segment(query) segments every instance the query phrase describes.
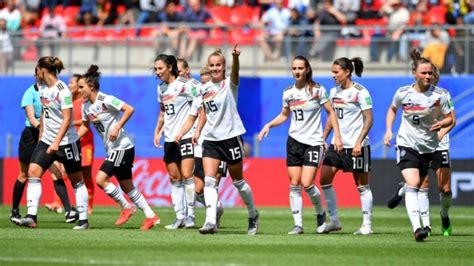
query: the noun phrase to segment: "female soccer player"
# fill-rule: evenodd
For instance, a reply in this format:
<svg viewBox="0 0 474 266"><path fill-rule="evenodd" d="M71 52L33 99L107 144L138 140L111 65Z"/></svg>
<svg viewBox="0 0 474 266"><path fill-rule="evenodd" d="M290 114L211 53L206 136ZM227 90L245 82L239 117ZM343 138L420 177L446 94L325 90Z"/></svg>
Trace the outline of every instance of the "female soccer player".
<svg viewBox="0 0 474 266"><path fill-rule="evenodd" d="M216 219L218 198L217 189L217 175L221 161L227 162L229 172L234 184L247 207L248 213L248 234L253 235L257 234L259 214L255 207L250 186L246 182L243 176L243 147L241 135L246 132L237 110L237 96L239 81L239 71L240 67L239 58L241 52L236 44L232 51L233 60L230 78L225 76L225 58L220 49L216 49L208 58L208 65L212 80L199 86L198 93L200 97L196 97L197 105L194 101L192 106L199 106L201 102L204 107L206 122L203 128L203 163L205 178L204 194L206 205L206 220L204 224L199 230L202 234L213 234L217 232L218 228ZM180 136L187 133L197 118L196 114L191 113L176 140L180 141ZM201 129L199 125L192 139L199 139Z"/></svg>
<svg viewBox="0 0 474 266"><path fill-rule="evenodd" d="M82 137L80 139L81 144L82 162L81 161L83 178L88 191L89 200L88 201L88 212L89 216L92 213L95 183L92 178L92 165L94 158L94 143L92 131L88 130L86 134ZM82 123L82 105L84 101L79 92L78 87L78 79L82 76L78 74L75 74L70 77L68 85L71 91L73 100L73 123L77 131ZM47 209L53 211L57 211L60 206L60 202L55 195L55 202L46 205Z"/></svg>
<svg viewBox="0 0 474 266"><path fill-rule="evenodd" d="M314 179L324 157L324 143L322 126L321 121L321 109L325 109L328 114L328 118L334 127L335 135L336 150L341 150L342 146L340 133L335 114L324 87L319 84L314 82L312 78L312 70L311 66L306 58L302 56L298 56L293 59L291 68L295 83L284 90L283 95L283 107L281 113L268 123L264 127L260 132L258 137L260 141L269 134L270 128L278 126L285 122L291 115L291 123L289 131L289 136L287 140L287 167L290 180L290 206L292 211L295 224L293 228L288 234L303 234L302 207L302 186L308 195L316 211L316 225L318 232L325 224L325 213L321 203L320 191L314 184Z"/></svg>
<svg viewBox="0 0 474 266"><path fill-rule="evenodd" d="M171 224L164 227L171 230L186 227L186 211L184 206L185 198L185 191L183 182L194 183L193 177L194 159L194 148L191 139L194 131L190 131L178 144L174 142L176 136L180 130L188 115L191 104L195 96L193 93L194 84L183 77L179 77L177 62L176 58L171 55L160 54L156 57L154 65L155 73L162 82L157 88L160 105L160 112L155 130L154 140L155 146L159 147L162 131L165 135L164 154L164 159L170 179L171 185L171 196L176 214L176 220ZM193 208L188 208L190 219L193 219L188 224L189 227L193 227L194 217ZM194 194L192 201L194 206Z"/></svg>
<svg viewBox="0 0 474 266"><path fill-rule="evenodd" d="M389 146L392 138L392 128L398 108L402 107L402 122L399 129L396 142L397 148L397 164L406 183L406 193L405 200L407 212L413 228L415 240L419 242L423 241L427 236L429 232L422 227L420 220L420 206L418 196L419 189L424 180L427 176L430 164L433 159L435 151L439 144L438 135L438 131L449 126L453 123L454 115L450 108L450 104L446 95L442 90L431 84L433 77L433 67L431 62L421 56L418 50L413 50L411 54L412 62L412 72L415 78L415 83L399 88L395 94L392 103L387 112L386 123L386 132L384 138L385 145ZM441 116L444 119L438 120Z"/></svg>
<svg viewBox="0 0 474 266"><path fill-rule="evenodd" d="M20 223L21 216L19 212L19 206L26 184L29 165L32 153L38 143L39 137L40 120L41 112L41 102L39 93L40 83L37 76L37 67L35 70L35 75L36 83L28 88L23 95L21 105L25 112L25 128L21 135L19 146L20 173L14 185L13 193L12 208L10 219L13 223L18 224ZM71 223L77 221L78 217L77 211L71 207L67 193L67 190L61 174L56 164L60 164L56 162L49 167L49 170L54 181L54 187L56 192L60 197L66 210L65 217L66 221Z"/></svg>
<svg viewBox="0 0 474 266"><path fill-rule="evenodd" d="M441 139L434 155L434 157L430 167L435 173L437 177L441 206L441 210L440 214L442 223L441 231L444 236L450 236L452 232L451 222L449 216L449 210L452 202L451 181L451 162L449 152L449 133L455 125L455 113L451 98L449 91L438 87L438 88L443 90L447 97L450 104L451 111L453 112L453 121L451 125L438 131L438 139ZM431 226L429 216L429 209L428 192L429 188L428 175L419 189L418 198L420 202L420 216L425 230L431 233ZM395 208L400 202L405 193L406 188L404 182L401 182L397 188L396 193L389 199L388 207L391 209ZM433 65L433 76L432 85L437 86L439 79L439 69Z"/></svg>
<svg viewBox="0 0 474 266"><path fill-rule="evenodd" d="M56 159L63 164L75 191L77 209L79 213L79 222L73 229L77 230L88 229L89 225L87 217L87 212L88 198L87 191L82 178L80 144L78 136L72 122L72 96L70 91L65 83L56 77L64 67L60 59L56 57L47 56L39 59L37 65L37 76L39 81L43 84L39 91L43 109L42 112L40 125L40 140L32 155L28 171L27 205L28 209L27 216L20 220L20 225L32 228L37 227L37 212L42 190L41 185L41 178L45 170L49 168Z"/></svg>
<svg viewBox="0 0 474 266"><path fill-rule="evenodd" d="M134 204L143 211L146 217L141 226L140 230L147 230L151 228L160 221L159 217L155 214L146 201L144 197L134 186L132 179L132 169L135 152L134 145L127 132L124 128L124 126L134 112L133 107L113 96L100 92L100 73L97 65L91 65L85 74L79 78L78 85L81 94L85 101L82 108L82 124L79 131L79 136L84 136L89 129L89 123L93 124L103 141L107 153L107 157L96 176L96 182L104 191L108 195L123 207L120 216L115 223L119 226L127 222L136 210L126 200L119 189L109 180L114 174L119 182L121 188L129 197ZM119 115L123 112L122 116Z"/></svg>
<svg viewBox="0 0 474 266"><path fill-rule="evenodd" d="M324 230L321 232L328 233L332 231L337 231L342 229L337 212L336 197L334 189L332 184L334 177L339 170L346 172L352 172L355 183L360 194L363 218L363 222L361 228L353 233L359 235L366 235L372 233L371 224L371 218L373 203L372 193L369 186L369 174L371 161L368 134L373 124L372 103L371 97L367 89L360 84L352 81L352 74L353 72L360 77L363 70L363 61L358 57L350 59L343 57L335 60L332 66L332 74L337 86L331 89L329 98L334 108L341 133L343 145L344 149L340 152L336 152L334 148L334 137L325 157L323 163L320 182L325 198L330 219L330 223L326 224ZM324 139L328 138L332 128L331 120L327 120L326 126L324 132Z"/></svg>

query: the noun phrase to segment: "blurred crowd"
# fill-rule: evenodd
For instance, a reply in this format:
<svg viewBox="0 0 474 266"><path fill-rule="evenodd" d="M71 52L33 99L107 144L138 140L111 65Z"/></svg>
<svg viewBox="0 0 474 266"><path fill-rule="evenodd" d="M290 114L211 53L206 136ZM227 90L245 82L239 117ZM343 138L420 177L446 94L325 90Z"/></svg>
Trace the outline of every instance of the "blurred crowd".
<svg viewBox="0 0 474 266"><path fill-rule="evenodd" d="M200 27L195 25L235 26L230 24L222 10L215 7L224 7L231 9L237 6L247 6L257 11L257 21L250 21L246 27L258 28L253 37L261 48L266 60L270 62L299 54L324 61L334 60L336 49L341 39L365 39L370 50L370 62L381 62L381 55L386 54L385 61L406 61L411 47L417 47L445 73L453 72L460 73L474 71L465 66L465 54L474 54L474 51L465 51L474 45L465 45L465 37L474 33L456 28L450 29L447 25L474 25L474 0L209 0L205 1L197 0L0 0L0 73L7 73L11 59L20 56L14 48L19 39L29 36L27 32L35 32L33 39L38 43L33 47L35 55L42 56L44 46L49 46L49 54L54 55L58 54L58 45L54 40L64 37L69 28L114 25L128 25L133 28L135 36L169 40L167 47L173 54L191 59L196 51L211 32L209 27ZM162 49L163 42L155 42L155 50ZM360 25L375 26L369 30L360 30ZM145 25L158 25L155 29L145 30Z"/></svg>

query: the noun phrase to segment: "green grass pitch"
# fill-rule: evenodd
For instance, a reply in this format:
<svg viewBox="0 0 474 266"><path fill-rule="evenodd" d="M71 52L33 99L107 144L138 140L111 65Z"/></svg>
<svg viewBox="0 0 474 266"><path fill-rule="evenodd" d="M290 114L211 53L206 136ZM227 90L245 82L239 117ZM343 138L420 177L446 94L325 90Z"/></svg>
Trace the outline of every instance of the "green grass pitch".
<svg viewBox="0 0 474 266"><path fill-rule="evenodd" d="M405 208L401 206L393 210L382 207L375 207L373 214L373 235L365 236L356 236L352 234L360 225L362 220L360 209L339 209L343 229L341 232L322 235L315 234L315 220L311 209L304 209L304 235L287 235L287 231L292 228L293 220L289 208L260 208L260 230L257 236L246 236L247 218L246 210L241 208L226 209L223 217L221 231L215 235L200 235L196 229L183 229L171 231L162 228L174 219L174 213L171 208L155 208L161 218L161 224L149 231L143 233L138 229L144 216L139 211L124 227L116 228L113 223L118 216L118 208L108 207L96 207L90 219L91 229L86 231L72 231L72 224L65 224L63 215L51 213L42 208L39 213L39 227L35 229L21 228L14 225L9 221L9 206L0 206L0 265L335 265L447 265L451 266L474 265L474 209L466 207L453 207L450 212L453 228L453 235L449 237L442 236L440 230L439 208L435 205L431 210L431 216L433 235L422 243L415 242ZM197 224L202 225L204 214L204 208L197 208ZM23 206L22 215L26 212Z"/></svg>

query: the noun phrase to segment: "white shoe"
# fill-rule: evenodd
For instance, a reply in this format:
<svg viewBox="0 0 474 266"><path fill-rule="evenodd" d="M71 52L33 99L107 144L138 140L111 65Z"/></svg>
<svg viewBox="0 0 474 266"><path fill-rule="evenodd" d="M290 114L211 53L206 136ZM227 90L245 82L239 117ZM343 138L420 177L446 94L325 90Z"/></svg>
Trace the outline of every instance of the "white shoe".
<svg viewBox="0 0 474 266"><path fill-rule="evenodd" d="M359 229L352 234L357 235L368 235L373 233L372 228L371 230L371 225L362 225L360 229Z"/></svg>
<svg viewBox="0 0 474 266"><path fill-rule="evenodd" d="M325 229L327 225L326 223L321 224L323 225L317 226L316 231L319 235L320 234L325 233Z"/></svg>
<svg viewBox="0 0 474 266"><path fill-rule="evenodd" d="M333 220L335 221L331 221L325 225L324 232L324 233L328 233L336 231L338 231L342 230L342 227L339 221L340 220Z"/></svg>
<svg viewBox="0 0 474 266"><path fill-rule="evenodd" d="M165 226L165 229L171 230L175 230L180 228L184 228L185 226L185 219L176 219L172 224L168 225Z"/></svg>

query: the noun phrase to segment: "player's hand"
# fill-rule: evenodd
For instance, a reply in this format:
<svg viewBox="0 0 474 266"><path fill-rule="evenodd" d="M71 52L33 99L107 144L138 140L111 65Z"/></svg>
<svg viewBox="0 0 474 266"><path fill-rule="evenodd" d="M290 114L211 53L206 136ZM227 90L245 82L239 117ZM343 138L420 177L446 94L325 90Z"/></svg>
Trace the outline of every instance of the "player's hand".
<svg viewBox="0 0 474 266"><path fill-rule="evenodd" d="M340 136L336 136L334 140L335 140L334 145L334 149L335 147L336 152L338 152L338 153L343 151L344 149L342 141Z"/></svg>
<svg viewBox="0 0 474 266"><path fill-rule="evenodd" d="M200 132L197 130L196 130L193 135L191 141L192 139L192 144L194 145L198 145L200 136Z"/></svg>
<svg viewBox="0 0 474 266"><path fill-rule="evenodd" d="M270 128L268 125L265 125L259 133L258 136L258 140L261 141L262 141L263 138L268 136L268 135Z"/></svg>
<svg viewBox="0 0 474 266"><path fill-rule="evenodd" d="M326 142L323 144L324 152L326 153L328 149L328 147L329 147L327 143Z"/></svg>
<svg viewBox="0 0 474 266"><path fill-rule="evenodd" d="M384 136L384 144L387 146L391 146L392 132L388 131L387 131Z"/></svg>
<svg viewBox="0 0 474 266"><path fill-rule="evenodd" d="M240 56L241 51L240 48L239 48L237 43L236 43L233 48L232 51L232 56Z"/></svg>
<svg viewBox="0 0 474 266"><path fill-rule="evenodd" d="M162 134L155 134L153 142L154 142L154 146L157 148L161 148L162 147L160 143L161 135Z"/></svg>
<svg viewBox="0 0 474 266"><path fill-rule="evenodd" d="M48 154L52 154L58 151L59 147L59 144L55 143L51 144L48 148L46 152Z"/></svg>
<svg viewBox="0 0 474 266"><path fill-rule="evenodd" d="M180 144L180 142L182 139L183 135L180 133L178 133L175 137L175 142L176 144Z"/></svg>
<svg viewBox="0 0 474 266"><path fill-rule="evenodd" d="M360 156L361 154L361 147L360 143L356 143L352 151L352 156L355 157Z"/></svg>
<svg viewBox="0 0 474 266"><path fill-rule="evenodd" d="M440 120L439 122L437 119L434 119L434 124L430 127L430 131L439 131L443 126Z"/></svg>
<svg viewBox="0 0 474 266"><path fill-rule="evenodd" d="M109 140L112 142L116 141L120 131L120 128L114 127L111 131L109 135Z"/></svg>

